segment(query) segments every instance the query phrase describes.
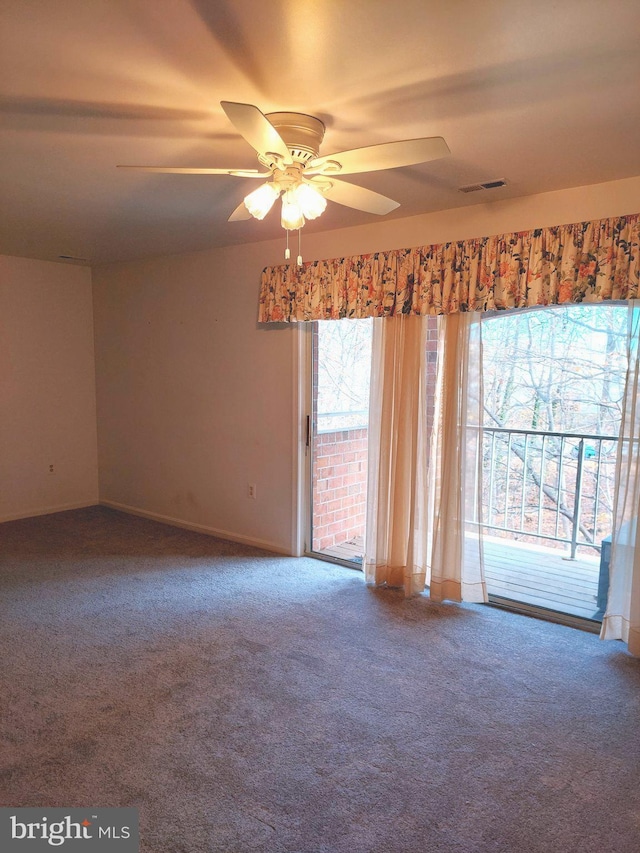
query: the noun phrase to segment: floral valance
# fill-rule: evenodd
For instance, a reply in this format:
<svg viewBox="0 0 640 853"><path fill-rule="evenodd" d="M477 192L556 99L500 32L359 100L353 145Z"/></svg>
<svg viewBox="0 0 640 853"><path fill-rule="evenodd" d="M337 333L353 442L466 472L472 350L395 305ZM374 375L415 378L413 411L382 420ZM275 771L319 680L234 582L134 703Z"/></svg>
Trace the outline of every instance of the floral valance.
<svg viewBox="0 0 640 853"><path fill-rule="evenodd" d="M561 303L596 302L637 298L640 284L640 214L406 249L357 256L267 268L262 273L259 322L290 322L348 318L383 317L398 314L430 315L472 311L501 310Z"/></svg>

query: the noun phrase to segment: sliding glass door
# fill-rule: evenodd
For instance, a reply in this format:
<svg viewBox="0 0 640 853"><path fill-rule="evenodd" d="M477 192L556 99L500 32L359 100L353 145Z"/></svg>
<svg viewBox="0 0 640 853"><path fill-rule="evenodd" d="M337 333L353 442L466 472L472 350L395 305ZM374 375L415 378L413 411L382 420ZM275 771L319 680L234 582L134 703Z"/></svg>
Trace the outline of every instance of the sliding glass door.
<svg viewBox="0 0 640 853"><path fill-rule="evenodd" d="M312 489L308 549L315 555L357 566L362 564L367 484L367 444L372 328L372 320L342 320L338 321L318 321L312 325L312 407L309 442Z"/></svg>
<svg viewBox="0 0 640 853"><path fill-rule="evenodd" d="M493 601L591 620L601 620L606 596L617 443L626 366L626 307L577 305L502 314L482 319L483 429L481 518L473 522L482 533L487 586ZM315 555L359 567L362 563L366 515L369 400L373 320L343 320L316 322L312 329L312 400L309 435L309 456L311 491L307 550ZM434 415L437 359L437 319L429 317L426 351L426 404L429 425Z"/></svg>
<svg viewBox="0 0 640 853"><path fill-rule="evenodd" d="M483 322L484 423L483 512L485 567L488 592L496 598L595 621L602 619L608 588L608 563L612 529L616 459L626 367L627 307L612 305L572 305L498 315Z"/></svg>

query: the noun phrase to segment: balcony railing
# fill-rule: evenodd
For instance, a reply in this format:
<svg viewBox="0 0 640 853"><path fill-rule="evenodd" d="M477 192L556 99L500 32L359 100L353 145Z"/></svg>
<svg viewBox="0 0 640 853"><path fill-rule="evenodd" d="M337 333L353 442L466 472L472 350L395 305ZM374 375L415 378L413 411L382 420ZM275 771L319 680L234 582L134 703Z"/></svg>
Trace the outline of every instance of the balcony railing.
<svg viewBox="0 0 640 853"><path fill-rule="evenodd" d="M618 437L607 435L551 432L484 427L483 432L483 467L482 526L487 532L494 531L519 539L545 540L567 545L570 558L574 560L579 546L600 551L602 539L611 534L612 524L613 492Z"/></svg>
<svg viewBox="0 0 640 853"><path fill-rule="evenodd" d="M318 412L316 415L316 434L320 434L347 430L360 429L366 429L368 425L369 412L367 408L360 410L335 411L327 412Z"/></svg>

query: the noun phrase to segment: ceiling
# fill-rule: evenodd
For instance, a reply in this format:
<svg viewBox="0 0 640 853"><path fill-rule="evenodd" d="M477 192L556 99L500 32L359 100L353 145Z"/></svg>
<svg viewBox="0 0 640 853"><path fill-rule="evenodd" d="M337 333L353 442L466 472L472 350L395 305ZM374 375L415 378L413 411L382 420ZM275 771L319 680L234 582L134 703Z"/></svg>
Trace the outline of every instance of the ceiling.
<svg viewBox="0 0 640 853"><path fill-rule="evenodd" d="M0 253L54 260L65 254L100 263L256 241L282 235L276 211L263 221L226 222L229 215L255 183L233 177L154 174L115 170L116 164L257 168L255 154L229 122L218 102L228 100L256 104L264 111L293 110L321 117L327 128L321 154L413 137L438 135L446 138L453 155L427 164L344 178L400 201L396 217L640 175L640 3L636 0L323 0L35 0L2 0L0 7ZM307 231L341 228L378 219L331 202L322 218L306 225ZM504 177L508 186L478 194L462 195L459 186Z"/></svg>

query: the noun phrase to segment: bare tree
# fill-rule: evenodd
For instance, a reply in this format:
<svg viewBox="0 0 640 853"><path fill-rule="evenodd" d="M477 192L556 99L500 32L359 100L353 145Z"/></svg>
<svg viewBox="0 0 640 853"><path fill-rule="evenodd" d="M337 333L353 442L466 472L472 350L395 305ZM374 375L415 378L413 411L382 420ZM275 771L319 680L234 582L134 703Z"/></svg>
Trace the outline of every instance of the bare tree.
<svg viewBox="0 0 640 853"><path fill-rule="evenodd" d="M579 521L583 541L596 542L611 522L615 444L594 437L618 434L624 383L626 340L626 309L601 305L558 307L499 316L483 324L485 426L559 434L557 438L514 435L495 452L495 438L492 453L493 474L485 479L497 490L511 488L513 500L497 518L502 526L515 527L514 517L526 520L523 529L533 533L542 507L545 527L553 536L558 518L562 518L566 537L574 521L575 480L579 440L561 437L567 434L587 435L582 445L584 457L582 492L585 510ZM496 494L485 495L486 504L496 505Z"/></svg>
<svg viewBox="0 0 640 853"><path fill-rule="evenodd" d="M371 355L371 320L346 320L319 323L317 329L317 344L318 349L316 385L317 395L317 414L325 423L325 427L353 426L358 418L366 423L366 412L368 408Z"/></svg>

